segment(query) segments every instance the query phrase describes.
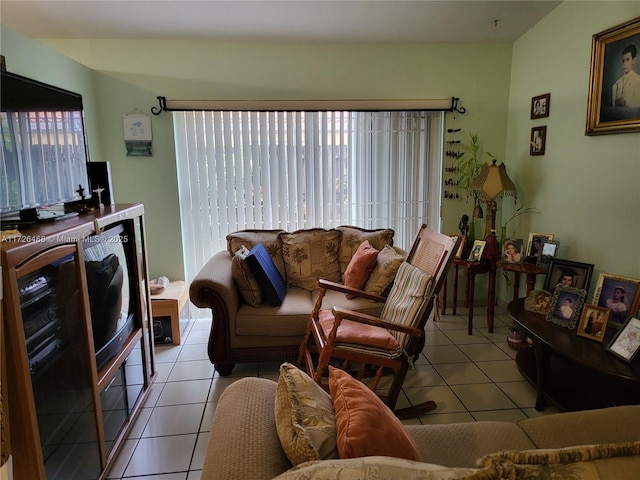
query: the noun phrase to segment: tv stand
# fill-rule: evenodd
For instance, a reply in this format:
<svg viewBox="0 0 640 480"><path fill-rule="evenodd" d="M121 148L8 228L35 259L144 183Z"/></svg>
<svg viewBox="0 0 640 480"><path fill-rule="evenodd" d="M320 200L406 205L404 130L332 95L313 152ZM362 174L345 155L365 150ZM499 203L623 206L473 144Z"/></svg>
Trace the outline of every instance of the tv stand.
<svg viewBox="0 0 640 480"><path fill-rule="evenodd" d="M2 319L4 323L3 353L8 362L1 367L7 376L9 408L3 414L3 421L9 424L9 449L13 457L14 478L34 480L82 478L104 480L142 407L155 377L154 353L144 223L144 207L139 204L110 206L81 215L63 216L66 220L31 224L20 230L21 236L0 244L4 292ZM117 230L123 241L123 256L127 262L131 321L118 332L117 344L105 358L95 348L88 284L85 243L91 243L99 232Z"/></svg>

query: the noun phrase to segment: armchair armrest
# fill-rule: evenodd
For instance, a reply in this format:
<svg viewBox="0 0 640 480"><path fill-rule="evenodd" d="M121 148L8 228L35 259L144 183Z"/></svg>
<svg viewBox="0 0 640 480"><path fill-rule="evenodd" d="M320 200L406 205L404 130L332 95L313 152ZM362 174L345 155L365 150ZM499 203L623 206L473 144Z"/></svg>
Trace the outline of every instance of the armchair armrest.
<svg viewBox="0 0 640 480"><path fill-rule="evenodd" d="M338 283L323 279L319 279L318 283L320 287L328 290L332 290L341 292L355 296L365 298L377 302L383 303L387 299L383 296L371 293L358 289L351 287Z"/></svg>

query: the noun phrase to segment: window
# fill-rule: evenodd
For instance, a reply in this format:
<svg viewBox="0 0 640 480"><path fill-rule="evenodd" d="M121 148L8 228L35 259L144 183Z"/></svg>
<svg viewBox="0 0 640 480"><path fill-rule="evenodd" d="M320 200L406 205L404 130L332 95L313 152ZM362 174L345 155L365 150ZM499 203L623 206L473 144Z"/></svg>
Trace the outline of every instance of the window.
<svg viewBox="0 0 640 480"><path fill-rule="evenodd" d="M439 229L439 211L443 113L419 111L393 112L278 112L181 111L174 115L186 275L190 280L214 253L226 247L226 234L241 229L276 229L293 230L316 227L329 228L345 224L368 228L392 228L396 231L395 243L402 248L409 248L420 224L427 223L431 228Z"/></svg>

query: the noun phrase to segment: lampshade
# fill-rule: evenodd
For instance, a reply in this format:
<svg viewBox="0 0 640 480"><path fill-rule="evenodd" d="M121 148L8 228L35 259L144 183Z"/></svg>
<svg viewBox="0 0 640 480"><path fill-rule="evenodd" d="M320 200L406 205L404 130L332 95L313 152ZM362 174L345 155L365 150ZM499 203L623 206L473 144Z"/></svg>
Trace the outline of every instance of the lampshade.
<svg viewBox="0 0 640 480"><path fill-rule="evenodd" d="M482 166L481 170L477 177L471 183L468 190L471 193L479 193L487 197L488 200L493 200L501 194L517 197L517 191L513 183L507 174L505 165L502 162L498 167L494 158L490 166L486 163Z"/></svg>

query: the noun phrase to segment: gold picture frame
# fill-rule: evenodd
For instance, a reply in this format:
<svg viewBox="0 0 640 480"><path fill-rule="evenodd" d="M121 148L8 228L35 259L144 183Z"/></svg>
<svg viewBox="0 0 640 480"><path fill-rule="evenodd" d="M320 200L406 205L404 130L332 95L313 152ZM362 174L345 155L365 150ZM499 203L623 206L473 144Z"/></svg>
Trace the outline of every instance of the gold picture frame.
<svg viewBox="0 0 640 480"><path fill-rule="evenodd" d="M600 273L596 286L592 303L611 310L608 326L615 328L620 328L628 319L632 315L640 309L640 279L606 273Z"/></svg>
<svg viewBox="0 0 640 480"><path fill-rule="evenodd" d="M592 38L592 45L586 135L594 135L623 133L640 131L640 95L634 93L629 99L625 99L624 88L626 80L640 81L636 76L640 76L640 61L631 61L638 58L637 54L640 49L640 17L595 34ZM632 71L625 73L625 65L630 65ZM627 75L631 75L635 79L630 79Z"/></svg>
<svg viewBox="0 0 640 480"><path fill-rule="evenodd" d="M604 338L610 313L609 309L592 304L584 304L577 330L577 335L597 341L602 342Z"/></svg>

